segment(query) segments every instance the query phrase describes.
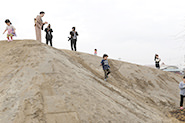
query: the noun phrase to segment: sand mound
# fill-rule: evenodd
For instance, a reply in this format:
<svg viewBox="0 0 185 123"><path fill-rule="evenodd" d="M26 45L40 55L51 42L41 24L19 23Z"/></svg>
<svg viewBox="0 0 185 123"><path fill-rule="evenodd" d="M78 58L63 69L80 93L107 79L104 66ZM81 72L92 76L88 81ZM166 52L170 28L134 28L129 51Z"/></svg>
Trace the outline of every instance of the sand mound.
<svg viewBox="0 0 185 123"><path fill-rule="evenodd" d="M112 72L108 82L103 82L103 72L100 66L101 58L96 56L82 53L56 49L40 43L36 41L28 41L24 41L4 42L5 41L0 42L0 113L0 123L114 123L157 122L174 122L167 115L169 110L171 110L178 107L179 101L179 93L178 84L181 79L178 75L146 67L114 60L109 60Z"/></svg>

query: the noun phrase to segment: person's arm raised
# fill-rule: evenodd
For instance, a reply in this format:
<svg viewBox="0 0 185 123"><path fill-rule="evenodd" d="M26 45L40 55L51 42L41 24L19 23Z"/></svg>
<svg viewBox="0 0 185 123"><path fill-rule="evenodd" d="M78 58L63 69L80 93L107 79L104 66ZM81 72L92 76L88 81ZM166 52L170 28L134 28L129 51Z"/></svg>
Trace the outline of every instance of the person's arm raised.
<svg viewBox="0 0 185 123"><path fill-rule="evenodd" d="M44 22L43 24L48 24L48 22Z"/></svg>

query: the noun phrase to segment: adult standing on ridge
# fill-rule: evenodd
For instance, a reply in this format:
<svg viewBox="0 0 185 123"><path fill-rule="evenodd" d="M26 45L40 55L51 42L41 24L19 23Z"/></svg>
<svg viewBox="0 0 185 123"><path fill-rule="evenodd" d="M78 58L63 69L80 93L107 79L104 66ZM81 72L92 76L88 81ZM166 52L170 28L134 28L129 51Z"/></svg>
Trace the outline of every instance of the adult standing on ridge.
<svg viewBox="0 0 185 123"><path fill-rule="evenodd" d="M75 27L72 27L72 31L70 32L71 38L71 49L72 51L74 47L75 51L77 50L76 46L77 38L78 34L76 30L75 32Z"/></svg>
<svg viewBox="0 0 185 123"><path fill-rule="evenodd" d="M161 59L160 59L158 54L155 54L155 58L154 59L156 68L159 69L160 69L160 63Z"/></svg>
<svg viewBox="0 0 185 123"><path fill-rule="evenodd" d="M41 43L41 28L43 31L43 26L48 23L46 22L43 23L42 18L43 16L44 18L45 12L41 11L40 14L41 15L38 15L35 19L35 28L36 36L36 40L40 41Z"/></svg>
<svg viewBox="0 0 185 123"><path fill-rule="evenodd" d="M52 40L53 36L52 33L53 31L50 24L49 24L47 28L45 28L46 35L45 39L46 37L46 42L47 46L49 41L51 46L52 46Z"/></svg>

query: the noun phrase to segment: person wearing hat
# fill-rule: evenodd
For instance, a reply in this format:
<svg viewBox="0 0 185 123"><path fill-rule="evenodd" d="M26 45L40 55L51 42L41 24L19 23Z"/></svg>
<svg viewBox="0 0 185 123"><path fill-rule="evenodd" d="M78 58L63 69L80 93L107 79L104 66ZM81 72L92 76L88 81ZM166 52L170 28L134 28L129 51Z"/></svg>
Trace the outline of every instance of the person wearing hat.
<svg viewBox="0 0 185 123"><path fill-rule="evenodd" d="M108 55L106 54L103 55L103 60L101 61L101 65L103 68L105 76L105 81L107 81L108 75L111 73L110 68L108 61Z"/></svg>
<svg viewBox="0 0 185 123"><path fill-rule="evenodd" d="M40 14L41 15L39 15L34 19L35 21L35 28L36 36L36 40L41 42L41 29L43 29L43 26L49 22L44 22L43 24L42 17L44 17L45 13L46 12L41 11Z"/></svg>
<svg viewBox="0 0 185 123"><path fill-rule="evenodd" d="M77 51L76 45L78 33L75 29L77 28L73 27L72 26L72 31L70 32L71 38L71 50L75 49L73 50Z"/></svg>
<svg viewBox="0 0 185 123"><path fill-rule="evenodd" d="M183 78L183 82L182 80L179 85L180 93L180 108L182 111L183 107L183 100L185 96L185 75Z"/></svg>

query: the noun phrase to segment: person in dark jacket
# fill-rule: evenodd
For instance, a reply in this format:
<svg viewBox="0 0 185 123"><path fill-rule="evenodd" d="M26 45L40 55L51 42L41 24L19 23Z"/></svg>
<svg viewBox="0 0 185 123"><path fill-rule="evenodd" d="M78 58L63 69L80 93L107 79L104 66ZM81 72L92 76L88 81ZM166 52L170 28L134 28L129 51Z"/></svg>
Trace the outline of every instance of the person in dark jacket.
<svg viewBox="0 0 185 123"><path fill-rule="evenodd" d="M77 38L78 34L76 30L75 32L75 27L72 27L72 31L70 33L71 37L70 41L71 39L71 49L72 51L74 47L75 52L77 50L76 46Z"/></svg>
<svg viewBox="0 0 185 123"><path fill-rule="evenodd" d="M46 42L47 46L49 41L51 46L52 46L52 41L53 35L52 34L53 30L51 29L51 25L49 24L47 28L45 28L46 35L45 39L46 37Z"/></svg>
<svg viewBox="0 0 185 123"><path fill-rule="evenodd" d="M160 63L161 59L160 59L158 54L156 54L154 59L156 68L159 69L160 69Z"/></svg>
<svg viewBox="0 0 185 123"><path fill-rule="evenodd" d="M105 79L103 80L107 81L108 75L111 73L110 68L108 61L108 55L106 54L103 55L103 60L101 61L101 65L103 68L105 76Z"/></svg>

